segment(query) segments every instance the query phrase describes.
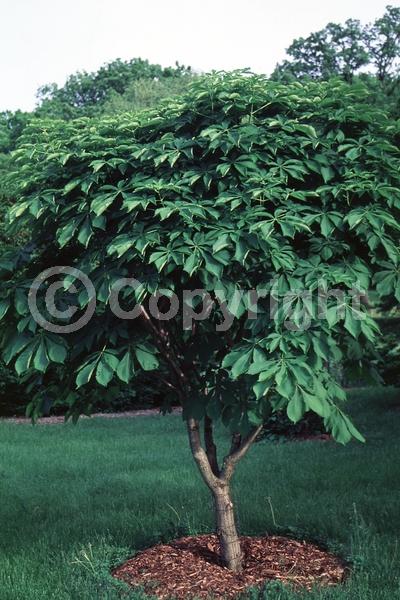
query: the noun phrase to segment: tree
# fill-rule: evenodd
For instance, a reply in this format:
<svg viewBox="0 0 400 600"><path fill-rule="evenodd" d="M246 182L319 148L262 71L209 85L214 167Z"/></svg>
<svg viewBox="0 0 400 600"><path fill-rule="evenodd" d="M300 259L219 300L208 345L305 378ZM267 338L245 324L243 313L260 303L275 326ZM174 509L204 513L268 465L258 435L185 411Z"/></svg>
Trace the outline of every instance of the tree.
<svg viewBox="0 0 400 600"><path fill-rule="evenodd" d="M141 370L153 373L166 387L165 411L173 400L181 403L194 459L213 497L222 559L230 569L240 570L242 561L230 490L232 474L272 411L285 410L294 423L309 409L322 417L326 427L340 443L363 438L341 408L346 396L327 368L328 362L372 345L378 328L362 304L354 303L354 286L375 287L379 296L400 295L399 262L399 128L380 111L367 105L365 87L336 82L283 85L238 72L197 78L185 94L141 114L30 125L16 154L15 182L19 187L19 201L11 212L13 234L20 229L31 232L32 245L17 256L3 256L0 313L2 317L1 340L5 360L28 379L58 377L59 390L47 389L47 395L61 398L71 407L68 415L78 416L93 391L132 384ZM72 296L79 310L72 320L80 318L89 306L95 311L88 324L66 336L39 326L28 307L35 290L39 312L54 324L69 324L72 319L51 318L43 293L51 292L48 272L38 283L31 283L44 270L60 265L77 268L92 280L94 292L83 287L76 272L62 274L55 301L57 307L70 306ZM221 461L217 451L213 428L220 419L231 434L231 447ZM33 417L40 412L42 399L38 396L28 409ZM118 297L124 311L134 310L134 320L114 310ZM319 291L324 310L307 293Z"/></svg>
<svg viewBox="0 0 400 600"><path fill-rule="evenodd" d="M39 105L35 112L40 116L68 119L81 116L91 116L100 113L103 104L114 94L122 95L135 80L161 80L179 77L190 74L190 69L176 63L175 67L164 68L156 64L152 64L147 60L136 58L128 61L117 59L102 66L98 71L90 72L83 71L69 76L64 86L60 87L54 83L43 86L38 90Z"/></svg>
<svg viewBox="0 0 400 600"><path fill-rule="evenodd" d="M344 25L330 23L323 29L310 35L306 38L299 38L293 41L287 50L287 54L291 57L291 61L286 60L276 68L273 77L277 79L289 76L296 78L327 79L340 75L345 81L350 82L359 69L369 63L369 56L365 46L364 35L360 22L349 18Z"/></svg>
<svg viewBox="0 0 400 600"><path fill-rule="evenodd" d="M321 30L310 34L307 38L299 38L294 40L287 50L290 60L285 60L277 66L272 77L277 80L299 78L324 79L339 76L347 82L351 82L356 74L360 74L362 68L374 69L374 73L379 82L385 85L387 94L391 95L393 79L398 79L398 72L400 53L400 8L388 5L384 15L373 22L364 26L357 20L351 19L347 20L344 25L331 23Z"/></svg>
<svg viewBox="0 0 400 600"><path fill-rule="evenodd" d="M378 80L383 83L398 73L400 54L400 7L387 6L385 14L373 23L368 25L365 29L364 35L371 61L375 67Z"/></svg>
<svg viewBox="0 0 400 600"><path fill-rule="evenodd" d="M15 149L18 138L22 133L27 123L32 117L30 114L18 110L14 112L10 111L4 111L0 113L0 214L1 218L0 229L0 244L3 238L4 216L4 208L8 204L12 197L12 191L7 182L7 176L10 168L11 152Z"/></svg>

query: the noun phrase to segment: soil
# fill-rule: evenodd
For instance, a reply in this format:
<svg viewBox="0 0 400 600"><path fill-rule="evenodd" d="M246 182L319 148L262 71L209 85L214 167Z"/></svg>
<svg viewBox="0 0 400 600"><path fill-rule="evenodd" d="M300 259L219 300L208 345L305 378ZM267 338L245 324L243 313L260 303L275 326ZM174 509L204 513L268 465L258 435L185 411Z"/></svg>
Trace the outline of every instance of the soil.
<svg viewBox="0 0 400 600"><path fill-rule="evenodd" d="M179 600L195 598L235 598L250 587L261 587L269 580L275 580L300 588L310 589L314 586L330 586L340 584L345 578L347 569L343 560L313 544L279 536L257 537L241 536L241 542L244 558L244 567L241 573L235 573L221 565L218 558L219 544L216 535L201 535L181 538L166 544L159 544L141 552L113 571L113 576L135 587L142 587L148 593L160 599L175 598Z"/></svg>

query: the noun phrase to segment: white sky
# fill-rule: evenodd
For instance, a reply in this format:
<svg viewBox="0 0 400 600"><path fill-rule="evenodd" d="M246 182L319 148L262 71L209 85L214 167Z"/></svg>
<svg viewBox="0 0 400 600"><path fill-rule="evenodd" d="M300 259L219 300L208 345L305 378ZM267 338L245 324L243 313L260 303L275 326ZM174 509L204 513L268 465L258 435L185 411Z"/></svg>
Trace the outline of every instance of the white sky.
<svg viewBox="0 0 400 600"><path fill-rule="evenodd" d="M28 111L34 107L36 90L40 85L51 82L63 83L68 75L78 70L95 70L102 64L118 57L128 59L140 56L166 66L178 61L199 70L249 68L255 71L269 73L284 56L284 51L294 38L304 36L323 27L330 21L342 22L349 18L357 18L366 23L382 15L387 4L398 5L394 0L275 0L164 0L0 0L1 16L0 57L1 88L0 93L0 110L21 108Z"/></svg>

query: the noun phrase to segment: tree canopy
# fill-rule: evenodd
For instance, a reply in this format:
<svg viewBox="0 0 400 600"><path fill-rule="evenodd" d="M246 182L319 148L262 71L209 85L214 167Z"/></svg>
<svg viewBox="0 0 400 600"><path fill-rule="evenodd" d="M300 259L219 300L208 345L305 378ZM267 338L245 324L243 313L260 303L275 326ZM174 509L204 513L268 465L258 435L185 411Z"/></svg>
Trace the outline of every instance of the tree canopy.
<svg viewBox="0 0 400 600"><path fill-rule="evenodd" d="M244 430L261 417L277 389L280 407L285 404L295 420L312 405L325 416L339 439L348 440L349 433L332 401L342 394L323 368L326 361L340 354L344 330L352 339L352 349L373 339L375 325L367 314L359 321L350 306L345 305L345 319L316 320L308 331L290 331L283 326L294 306L313 314L294 293L297 288L314 287L322 276L328 285L348 289L358 281L368 288L374 280L380 293L399 295L398 262L398 127L386 119L383 113L364 105L364 88L338 84L279 85L259 76L217 74L194 83L187 95L154 111L90 121L83 119L69 123L45 122L30 127L16 156L20 199L11 212L13 233L21 228L32 232L30 251L3 260L4 275L13 279L3 287L3 311L19 328L5 337L9 360L18 355L17 370L45 372L53 364L51 343L29 314L25 296L27 285L43 268L64 263L78 267L93 279L97 293L98 310L86 330L57 341L71 356L78 371L78 385L121 379L120 361L127 367L121 380L130 381L138 367L154 368L165 358L148 328L119 321L106 308L114 279L132 274L142 282L139 290L127 292L127 302L148 302L150 295L163 288L179 294L185 289L203 288L216 299L229 298L239 289L252 290L278 282L278 295L294 291L291 300L272 317L266 306L252 323L247 317L245 298L230 310L237 316L226 336L214 331L222 316L220 304L209 319L197 322L193 332L179 331L180 344L185 348L184 364L197 365L202 374L198 397L187 406L188 413L201 417L209 405L221 411L227 425ZM234 403L229 378L247 383L243 398ZM225 405L219 392L203 397L204 380L209 390L230 387ZM74 389L76 374L62 374L64 388ZM182 330L181 314L167 326ZM80 296L81 309L89 301L85 294ZM135 353L136 343L147 354Z"/></svg>
<svg viewBox="0 0 400 600"><path fill-rule="evenodd" d="M269 413L283 408L294 423L308 410L316 412L339 442L363 438L342 409L345 394L327 366L349 353L361 362L364 349L374 343L378 327L363 305L354 301L355 291L374 289L379 296L394 296L400 301L399 242L400 177L399 125L368 103L365 87L338 82L279 84L264 77L239 73L216 73L193 81L185 95L162 103L157 109L112 117L31 123L26 129L15 155L14 185L18 187L18 201L11 211L11 234L28 230L32 240L17 253L5 255L1 263L1 343L7 363L15 362L16 371L32 382L59 381L32 400L31 413L40 412L44 400L64 398L74 415L85 409L86 390L131 385L141 370L152 372L168 390L165 409L172 400L181 402L193 453L203 477L214 494L224 560L232 569L241 567L228 486L235 464L247 450ZM65 336L39 326L29 307L29 299L35 289L40 313L56 325L66 321L50 315L44 292L50 291L51 272L33 284L39 274L58 265L78 269L93 282L92 292L83 286L75 271L61 272L62 285L56 290L57 307L69 306L73 297L79 306L74 321L96 302L89 324ZM232 447L220 465L211 428L220 419L232 434ZM135 310L135 319L122 318L109 308L117 293L124 311ZM170 318L162 318L173 309L172 297L178 299L178 311ZM204 448L199 435L204 425ZM314 300L316 292L325 309Z"/></svg>

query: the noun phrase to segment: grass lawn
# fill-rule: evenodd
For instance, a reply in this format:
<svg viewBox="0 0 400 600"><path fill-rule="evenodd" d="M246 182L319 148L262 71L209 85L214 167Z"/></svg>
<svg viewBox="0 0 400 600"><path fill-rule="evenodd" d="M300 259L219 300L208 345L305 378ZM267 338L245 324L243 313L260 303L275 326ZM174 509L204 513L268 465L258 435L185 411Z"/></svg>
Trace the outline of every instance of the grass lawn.
<svg viewBox="0 0 400 600"><path fill-rule="evenodd" d="M192 461L180 416L82 420L78 425L29 426L0 422L0 600L85 600L142 599L144 595L115 582L108 574L108 569L139 549L179 536L210 531L212 527L211 500ZM394 600L400 597L400 551L398 545L400 534L400 410L393 410L394 404L400 405L400 391L376 389L351 393L348 409L367 438L367 444L352 443L345 447L329 442L258 443L239 466L234 481L234 494L237 498L239 532L250 534L285 533L323 542L353 563L353 575L343 587L299 595L271 583L262 594L249 593L248 598L267 598L271 600L307 599Z"/></svg>

